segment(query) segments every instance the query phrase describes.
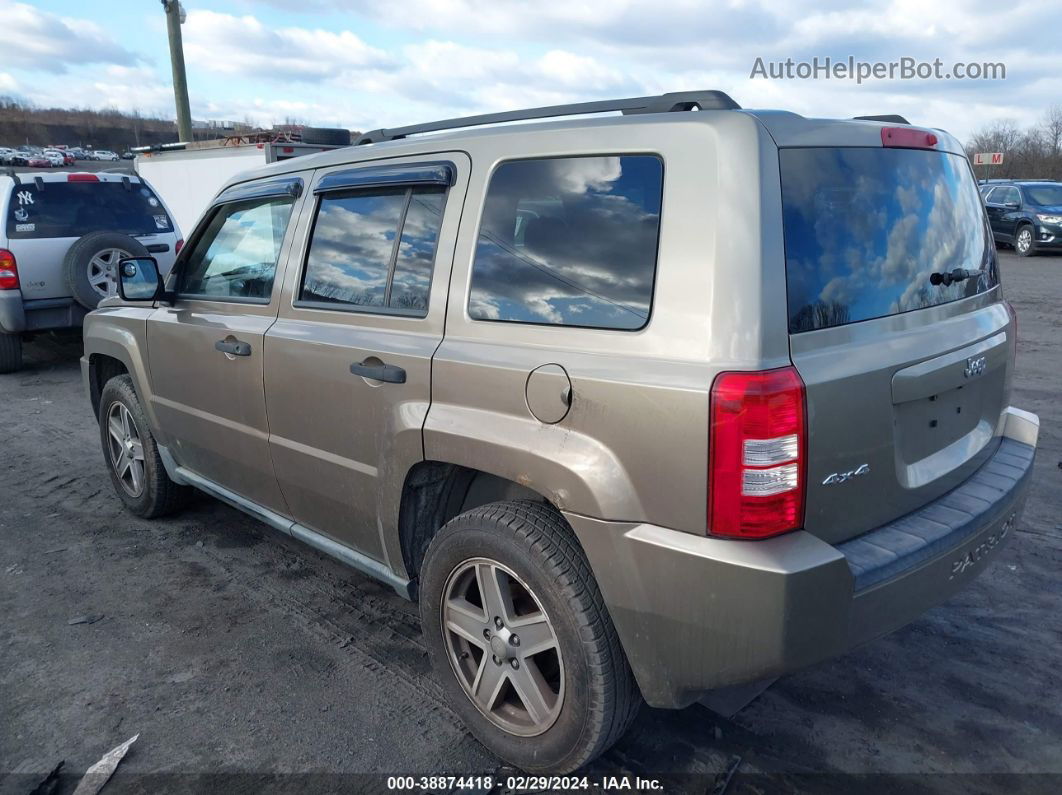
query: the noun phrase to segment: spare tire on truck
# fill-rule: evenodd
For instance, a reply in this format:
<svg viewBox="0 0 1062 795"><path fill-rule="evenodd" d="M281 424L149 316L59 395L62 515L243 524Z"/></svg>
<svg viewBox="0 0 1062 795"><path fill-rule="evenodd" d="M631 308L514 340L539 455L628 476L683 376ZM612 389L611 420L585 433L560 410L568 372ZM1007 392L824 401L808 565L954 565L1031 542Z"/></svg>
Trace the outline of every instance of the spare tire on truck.
<svg viewBox="0 0 1062 795"><path fill-rule="evenodd" d="M343 146L349 146L351 143L351 135L350 130L338 128L327 128L305 127L302 132L302 142L308 144Z"/></svg>
<svg viewBox="0 0 1062 795"><path fill-rule="evenodd" d="M63 266L64 277L74 299L87 309L94 309L102 299L117 294L117 268L120 258L149 256L149 252L140 242L129 236L114 232L99 231L86 234L72 244L64 259Z"/></svg>

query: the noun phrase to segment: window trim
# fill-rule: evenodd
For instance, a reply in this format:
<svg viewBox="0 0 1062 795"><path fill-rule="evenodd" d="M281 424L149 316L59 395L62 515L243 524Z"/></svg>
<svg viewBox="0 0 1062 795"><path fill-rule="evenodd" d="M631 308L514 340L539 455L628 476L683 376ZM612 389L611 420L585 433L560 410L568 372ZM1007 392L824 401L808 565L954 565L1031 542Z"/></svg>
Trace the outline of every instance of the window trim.
<svg viewBox="0 0 1062 795"><path fill-rule="evenodd" d="M283 242L289 233L299 197L289 193L274 193L257 196L246 196L223 201L215 200L197 225L187 245L182 248L180 258L171 271L173 278L173 296L175 301L180 299L218 303L250 304L264 306L271 304L277 288L276 278L283 252ZM182 292L182 288L187 274L188 263L203 237L218 213L228 206L240 202L259 202L291 196L292 203L281 244L274 266L274 278L268 298L237 296L220 297L210 294ZM297 182L301 184L302 180L297 178Z"/></svg>
<svg viewBox="0 0 1062 795"><path fill-rule="evenodd" d="M659 273L660 250L663 228L664 208L666 193L666 162L662 153L654 151L635 151L631 152L594 152L559 155L544 155L510 158L498 161L489 174L480 207L480 213L476 229L471 263L469 267L467 291L464 309L466 319L473 323L489 323L561 329L581 329L609 333L635 333L645 331L652 320L655 306L655 295ZM493 180L498 170L507 163L603 157L652 157L660 163L660 208L653 262L653 277L649 293L649 307L643 325L631 328L619 328L606 326L479 318L472 316L470 311L477 249L479 244L487 200Z"/></svg>
<svg viewBox="0 0 1062 795"><path fill-rule="evenodd" d="M211 204L211 208L225 204L248 200L289 196L297 201L303 190L303 181L301 177L290 177L259 182L238 183L223 190L215 197Z"/></svg>
<svg viewBox="0 0 1062 795"><path fill-rule="evenodd" d="M313 210L313 216L301 261L299 277L293 294L292 307L298 309L372 315L382 315L423 319L427 317L431 304L431 289L434 284L436 260L438 253L444 219L449 200L451 183L419 181L414 183L402 182L370 183L332 188L325 191L313 190L316 198ZM368 194L388 188L404 189L404 200L397 224L395 237L389 257L383 305L360 305L342 302L331 303L302 298L309 261L322 203L325 199L345 198L350 195ZM404 227L415 189L423 186L443 186L443 200L433 247L426 304L422 311L388 306Z"/></svg>
<svg viewBox="0 0 1062 795"><path fill-rule="evenodd" d="M448 188L455 184L456 170L454 164L448 161L405 163L382 166L374 166L334 171L322 176L314 190L315 194L390 186L438 185Z"/></svg>

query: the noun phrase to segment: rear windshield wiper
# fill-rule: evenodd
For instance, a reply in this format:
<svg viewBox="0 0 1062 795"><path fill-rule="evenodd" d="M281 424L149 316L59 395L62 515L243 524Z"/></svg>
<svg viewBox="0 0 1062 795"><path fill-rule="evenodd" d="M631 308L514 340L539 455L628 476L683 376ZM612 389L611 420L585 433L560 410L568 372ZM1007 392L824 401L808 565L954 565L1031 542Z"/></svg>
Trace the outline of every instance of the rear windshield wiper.
<svg viewBox="0 0 1062 795"><path fill-rule="evenodd" d="M930 274L930 283L933 285L941 285L948 286L953 283L961 282L969 278L977 277L983 275L984 271L980 269L972 269L957 268L949 272L934 272Z"/></svg>

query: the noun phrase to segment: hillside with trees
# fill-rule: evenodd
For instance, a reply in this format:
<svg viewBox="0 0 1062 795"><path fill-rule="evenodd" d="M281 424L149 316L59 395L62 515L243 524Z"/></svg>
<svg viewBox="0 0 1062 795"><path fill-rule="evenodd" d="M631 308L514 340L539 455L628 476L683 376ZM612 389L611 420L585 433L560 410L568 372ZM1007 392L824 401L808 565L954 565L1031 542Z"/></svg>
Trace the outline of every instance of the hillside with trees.
<svg viewBox="0 0 1062 795"><path fill-rule="evenodd" d="M17 147L25 144L36 145L66 145L123 151L132 147L175 142L178 138L175 122L171 119L146 117L136 112L126 113L115 110L95 110L48 108L36 108L9 97L0 97L0 146ZM208 139L218 137L219 130L204 129L194 131L197 138Z"/></svg>

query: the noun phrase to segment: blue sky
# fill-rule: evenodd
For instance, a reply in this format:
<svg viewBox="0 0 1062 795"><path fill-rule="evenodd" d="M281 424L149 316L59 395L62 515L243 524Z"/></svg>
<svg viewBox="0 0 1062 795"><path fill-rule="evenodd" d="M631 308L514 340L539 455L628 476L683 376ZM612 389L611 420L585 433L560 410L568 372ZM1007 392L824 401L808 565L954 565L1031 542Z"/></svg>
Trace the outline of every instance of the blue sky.
<svg viewBox="0 0 1062 795"><path fill-rule="evenodd" d="M745 107L777 107L816 117L900 112L916 123L946 128L964 138L987 122L1007 118L1025 126L1038 120L1051 102L1061 102L1062 57L1057 42L1062 0L996 0L871 2L743 0L390 0L186 0L185 43L193 117L271 123L290 120L363 129L456 115L564 102L699 88L722 88ZM114 107L173 117L173 105L164 17L159 0L36 0L29 2L0 1L0 29L5 30L5 51L0 60L0 95L14 95L44 106ZM854 81L750 79L754 60L808 59L815 56L890 61L906 56L926 60L1006 63L1006 80L874 80L858 86Z"/></svg>

